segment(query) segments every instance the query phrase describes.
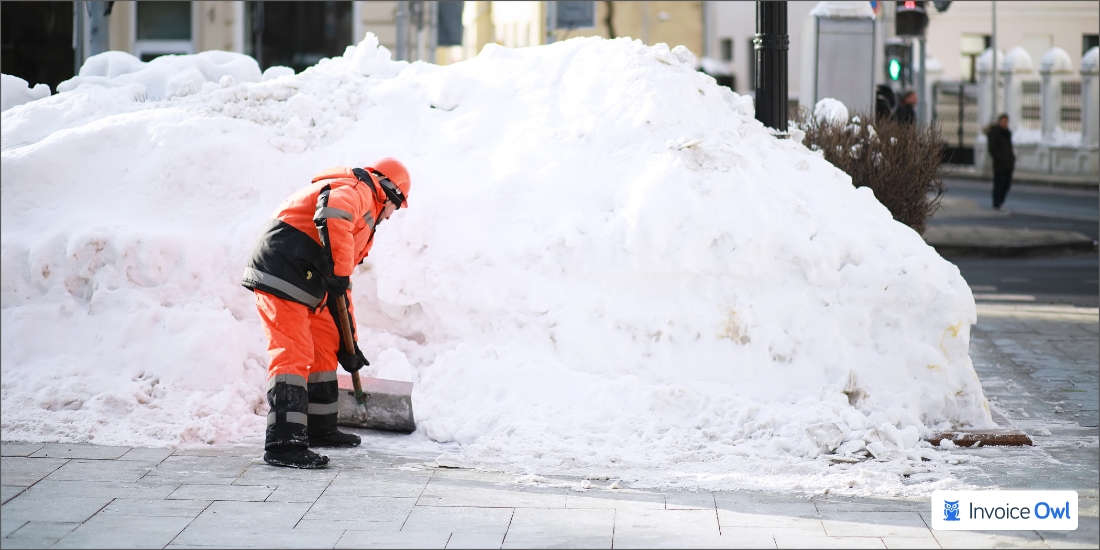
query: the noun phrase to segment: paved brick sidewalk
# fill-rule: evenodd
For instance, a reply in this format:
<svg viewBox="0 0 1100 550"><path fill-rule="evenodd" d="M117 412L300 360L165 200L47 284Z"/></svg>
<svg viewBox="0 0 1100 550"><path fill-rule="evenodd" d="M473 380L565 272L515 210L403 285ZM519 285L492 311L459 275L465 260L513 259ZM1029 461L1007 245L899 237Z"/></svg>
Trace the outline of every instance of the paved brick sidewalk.
<svg viewBox="0 0 1100 550"><path fill-rule="evenodd" d="M929 501L725 492L668 492L607 488L608 481L592 481L589 491L515 484L515 476L489 472L426 467L427 458L346 451L329 452L337 466L323 471L297 471L270 467L259 461L260 447L222 447L180 450L6 442L2 443L2 506L0 510L0 544L3 548L84 547L324 547L509 548L513 547L914 548L1000 547L1097 548L1099 540L1097 499L1098 451L1097 411L1098 327L1096 311L1058 306L979 305L980 320L973 333L972 357L996 411L1016 426L1035 436L1037 447L971 449L971 466L959 472L966 481L983 486L1009 488L1071 488L1080 492L1080 528L1073 532L950 532L929 530ZM559 479L563 485L581 486L581 479Z"/></svg>

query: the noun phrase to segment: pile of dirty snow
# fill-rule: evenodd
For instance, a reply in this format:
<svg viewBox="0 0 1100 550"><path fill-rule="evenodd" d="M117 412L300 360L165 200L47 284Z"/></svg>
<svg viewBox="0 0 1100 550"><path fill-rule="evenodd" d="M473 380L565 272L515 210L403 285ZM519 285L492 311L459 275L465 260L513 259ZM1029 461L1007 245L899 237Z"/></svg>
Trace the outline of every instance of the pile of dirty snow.
<svg viewBox="0 0 1100 550"><path fill-rule="evenodd" d="M783 488L901 488L901 475L941 479L937 452L919 440L942 428L991 425L987 405L967 352L975 302L959 272L840 171L795 141L775 139L753 116L752 103L693 70L695 59L685 48L588 37L519 51L490 45L475 59L446 67L394 61L369 33L364 42L297 75L282 72L263 79L251 58L220 52L143 63L116 52L93 57L67 90L2 114L2 428L5 439L141 445L173 445L263 440L267 349L250 293L238 285L254 236L283 199L323 168L395 156L409 165L414 181L409 206L380 227L372 255L353 276L361 345L378 376L412 380L419 433L394 443L368 438L366 446L399 445L442 452L441 462L535 472L593 472L654 483ZM825 454L860 464L836 466Z"/></svg>

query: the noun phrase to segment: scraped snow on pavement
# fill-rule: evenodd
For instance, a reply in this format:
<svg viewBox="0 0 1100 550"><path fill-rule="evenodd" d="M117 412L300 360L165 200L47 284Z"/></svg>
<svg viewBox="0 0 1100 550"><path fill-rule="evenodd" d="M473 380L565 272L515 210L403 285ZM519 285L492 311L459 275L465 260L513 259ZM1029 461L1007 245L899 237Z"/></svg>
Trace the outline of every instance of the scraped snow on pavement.
<svg viewBox="0 0 1100 550"><path fill-rule="evenodd" d="M952 480L935 466L951 456L918 440L942 428L991 425L988 407L967 353L975 302L960 273L848 177L794 140L776 140L753 116L751 102L692 69L695 60L686 49L591 37L516 51L490 44L477 58L450 66L395 62L370 33L362 43L299 74L261 74L250 58L219 52L144 64L116 51L93 57L63 92L2 113L2 426L5 439L140 445L179 445L263 440L267 352L250 293L238 285L253 238L282 199L328 165L363 165L387 155L404 160L414 177L410 205L381 226L372 255L352 277L361 344L377 375L412 380L419 432L407 438L367 438L365 444L441 452L440 462L535 473L593 473L658 485L860 491L924 491ZM834 465L826 454L862 463Z"/></svg>

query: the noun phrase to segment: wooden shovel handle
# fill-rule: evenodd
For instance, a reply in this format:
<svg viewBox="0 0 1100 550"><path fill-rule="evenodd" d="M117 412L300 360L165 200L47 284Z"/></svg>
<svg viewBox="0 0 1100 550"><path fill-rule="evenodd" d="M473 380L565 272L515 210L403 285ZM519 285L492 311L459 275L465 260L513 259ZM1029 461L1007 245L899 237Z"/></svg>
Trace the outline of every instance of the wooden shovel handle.
<svg viewBox="0 0 1100 550"><path fill-rule="evenodd" d="M338 316L342 338L344 342L346 352L355 355L355 343L354 343L345 295L336 296L336 300L338 311Z"/></svg>

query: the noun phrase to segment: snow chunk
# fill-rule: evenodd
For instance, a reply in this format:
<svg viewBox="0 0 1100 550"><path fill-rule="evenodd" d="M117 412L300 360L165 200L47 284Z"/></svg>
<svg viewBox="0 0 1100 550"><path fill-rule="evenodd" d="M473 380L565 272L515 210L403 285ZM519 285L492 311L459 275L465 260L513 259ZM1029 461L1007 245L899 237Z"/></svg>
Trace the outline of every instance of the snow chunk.
<svg viewBox="0 0 1100 550"><path fill-rule="evenodd" d="M287 76L293 76L295 73L293 68L284 66L271 66L263 72L261 79L264 82Z"/></svg>
<svg viewBox="0 0 1100 550"><path fill-rule="evenodd" d="M861 1L821 1L809 13L810 15L825 18L842 18L875 19L875 14L869 2Z"/></svg>
<svg viewBox="0 0 1100 550"><path fill-rule="evenodd" d="M145 88L146 99L155 101L173 97L190 95L202 91L205 82L219 82L228 75L234 82L258 82L261 78L259 67L253 58L238 53L219 51L208 51L192 55L167 55L158 57L148 62L143 62L128 53L117 51L109 51L87 58L78 75L59 84L57 92L66 92L74 90L81 86L101 86L111 88L141 84Z"/></svg>
<svg viewBox="0 0 1100 550"><path fill-rule="evenodd" d="M849 118L849 113L845 105L841 102L833 98L823 98L816 103L814 109L814 117L820 122L830 122L834 124L843 124L848 122Z"/></svg>
<svg viewBox="0 0 1100 550"><path fill-rule="evenodd" d="M48 85L40 83L31 88L26 80L12 75L4 74L0 74L0 111L6 111L10 108L43 98L49 96L51 92Z"/></svg>

